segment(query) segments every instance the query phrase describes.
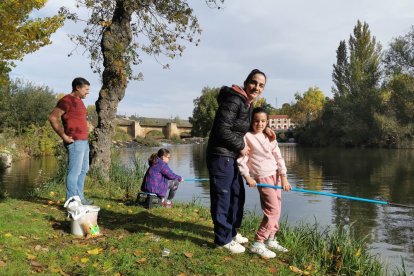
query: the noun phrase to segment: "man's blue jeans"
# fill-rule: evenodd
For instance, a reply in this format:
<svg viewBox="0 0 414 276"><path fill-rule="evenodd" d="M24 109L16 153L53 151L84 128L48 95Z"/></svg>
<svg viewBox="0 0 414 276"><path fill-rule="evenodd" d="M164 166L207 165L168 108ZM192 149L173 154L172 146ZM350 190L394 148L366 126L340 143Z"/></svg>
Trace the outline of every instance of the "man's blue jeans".
<svg viewBox="0 0 414 276"><path fill-rule="evenodd" d="M66 197L67 199L73 196L79 196L81 200L84 200L84 184L85 178L89 168L89 144L87 140L77 140L67 146L68 154L68 169L66 181Z"/></svg>

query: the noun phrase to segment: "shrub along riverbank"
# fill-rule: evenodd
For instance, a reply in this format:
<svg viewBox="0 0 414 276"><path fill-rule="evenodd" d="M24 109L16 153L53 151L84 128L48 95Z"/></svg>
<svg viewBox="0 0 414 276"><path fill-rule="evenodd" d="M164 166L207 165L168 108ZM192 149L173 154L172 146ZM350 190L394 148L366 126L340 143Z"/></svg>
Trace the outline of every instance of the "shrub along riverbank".
<svg viewBox="0 0 414 276"><path fill-rule="evenodd" d="M126 171L121 166L114 166L111 172L112 183L104 183L93 177L87 176L86 193L101 209L98 219L102 236L88 239L76 237L70 234L70 225L63 207L64 197L63 170L52 180L25 200L6 198L0 199L0 275L24 275L34 272L43 274L80 275L265 275L406 275L403 269L390 270L383 266L381 262L367 252L363 241L353 240L346 229L321 230L317 225L301 225L292 227L283 222L278 238L279 242L291 250L287 253L280 253L275 259L265 260L249 252L232 256L228 251L216 248L212 242L213 234L213 227L208 209L200 206L195 202L176 204L173 209L157 208L148 210L132 205L143 169L137 165L137 170ZM251 214L246 214L241 232L252 241L260 218ZM165 247L170 250L169 256L163 258L162 253Z"/></svg>

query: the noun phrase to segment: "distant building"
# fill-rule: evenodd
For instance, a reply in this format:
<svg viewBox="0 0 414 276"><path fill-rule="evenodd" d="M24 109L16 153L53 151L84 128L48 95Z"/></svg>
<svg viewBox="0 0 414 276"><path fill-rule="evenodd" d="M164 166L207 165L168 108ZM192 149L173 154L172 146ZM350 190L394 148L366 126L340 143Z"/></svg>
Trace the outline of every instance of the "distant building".
<svg viewBox="0 0 414 276"><path fill-rule="evenodd" d="M272 130L277 131L287 131L287 130L295 128L295 125L291 120L288 115L269 115L269 126Z"/></svg>

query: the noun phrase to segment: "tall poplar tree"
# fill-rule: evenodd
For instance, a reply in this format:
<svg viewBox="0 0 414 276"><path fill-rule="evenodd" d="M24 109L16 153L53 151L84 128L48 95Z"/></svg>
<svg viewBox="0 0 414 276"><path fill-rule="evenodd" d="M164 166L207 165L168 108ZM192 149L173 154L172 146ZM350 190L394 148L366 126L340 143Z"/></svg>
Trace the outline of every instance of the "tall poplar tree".
<svg viewBox="0 0 414 276"><path fill-rule="evenodd" d="M358 21L348 41L348 50L345 46L345 41L341 41L337 51L337 62L334 66L332 77L335 85L333 92L335 96L335 101L330 108L335 111L329 119L337 122L329 125L335 125L339 129L342 136L342 143L354 145L367 145L375 143L378 127L376 124L375 116L380 104L380 89L379 89L382 73L380 65L381 61L381 46L371 34L368 24ZM347 54L347 49L349 52L349 57Z"/></svg>

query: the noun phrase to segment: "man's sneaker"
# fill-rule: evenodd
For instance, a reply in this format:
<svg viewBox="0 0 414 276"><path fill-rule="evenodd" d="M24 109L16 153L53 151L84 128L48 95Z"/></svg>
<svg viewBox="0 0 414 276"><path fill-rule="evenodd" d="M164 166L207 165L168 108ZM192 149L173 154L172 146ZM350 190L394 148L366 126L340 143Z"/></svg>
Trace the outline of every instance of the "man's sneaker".
<svg viewBox="0 0 414 276"><path fill-rule="evenodd" d="M248 239L247 238L242 236L241 234L237 233L236 236L233 237L233 240L240 244L243 244L248 242Z"/></svg>
<svg viewBox="0 0 414 276"><path fill-rule="evenodd" d="M82 199L81 201L82 205L92 205L93 204L93 200L89 200L85 198L86 199Z"/></svg>
<svg viewBox="0 0 414 276"><path fill-rule="evenodd" d="M162 203L163 206L167 208L172 208L173 206L172 202L169 200L163 200Z"/></svg>
<svg viewBox="0 0 414 276"><path fill-rule="evenodd" d="M245 247L241 245L233 240L232 241L227 244L226 244L220 247L228 249L230 252L236 254L245 252Z"/></svg>
<svg viewBox="0 0 414 276"><path fill-rule="evenodd" d="M256 242L250 247L250 251L259 255L263 258L267 259L274 258L276 257L276 253L266 248L265 244L260 242Z"/></svg>
<svg viewBox="0 0 414 276"><path fill-rule="evenodd" d="M267 247L277 250L277 251L285 253L288 252L288 249L285 248L278 243L276 239L267 239L265 243Z"/></svg>

